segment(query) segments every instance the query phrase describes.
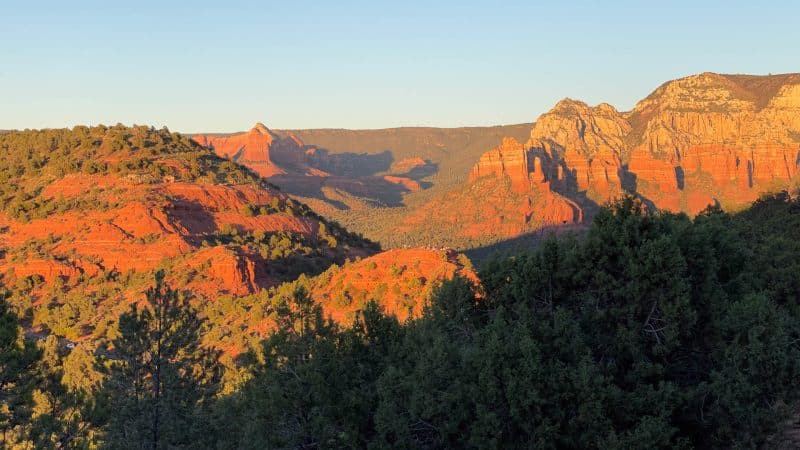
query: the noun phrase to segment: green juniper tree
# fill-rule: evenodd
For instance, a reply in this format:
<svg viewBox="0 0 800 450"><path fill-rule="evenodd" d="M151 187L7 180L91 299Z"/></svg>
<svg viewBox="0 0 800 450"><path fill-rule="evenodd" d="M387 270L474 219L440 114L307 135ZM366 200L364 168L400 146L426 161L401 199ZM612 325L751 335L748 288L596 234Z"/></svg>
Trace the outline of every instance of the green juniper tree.
<svg viewBox="0 0 800 450"><path fill-rule="evenodd" d="M376 379L384 367L384 363L395 350L392 346L401 328L394 318L385 317L374 303L369 303L350 328L342 328L323 318L321 306L313 302L302 285L296 285L292 291L281 293L274 304L278 328L263 344L263 363L256 365L254 378L238 392L219 403L217 428L226 432L217 432L217 448L233 449L250 448L363 448L368 445L374 429L373 412L377 406Z"/></svg>
<svg viewBox="0 0 800 450"><path fill-rule="evenodd" d="M65 346L53 333L44 340L42 357L37 365L36 386L33 392L34 404L32 411L30 438L36 448L91 448L97 441L97 434L93 426L93 415L96 411L89 386L72 386L64 381L65 357L85 351L76 349L65 355ZM83 380L89 380L98 374L89 366L81 374Z"/></svg>
<svg viewBox="0 0 800 450"><path fill-rule="evenodd" d="M119 321L120 336L113 341L109 378L104 386L109 408L106 441L108 448L195 448L203 443L207 408L217 388L219 367L217 362L218 354L199 345L205 324L185 299L180 299L179 294L165 285L163 271L155 276L155 286L146 291L147 307L140 309L134 303L129 311L121 315Z"/></svg>
<svg viewBox="0 0 800 450"><path fill-rule="evenodd" d="M23 441L29 431L27 425L31 418L32 395L34 384L34 376L37 362L40 357L40 352L30 340L25 340L16 315L8 309L5 292L0 291L0 442L3 448L10 447L13 442Z"/></svg>

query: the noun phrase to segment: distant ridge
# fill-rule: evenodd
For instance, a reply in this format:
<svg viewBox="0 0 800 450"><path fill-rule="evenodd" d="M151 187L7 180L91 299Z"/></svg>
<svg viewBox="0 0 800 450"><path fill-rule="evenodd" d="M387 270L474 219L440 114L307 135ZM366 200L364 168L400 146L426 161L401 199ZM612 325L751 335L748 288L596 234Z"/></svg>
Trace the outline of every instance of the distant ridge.
<svg viewBox="0 0 800 450"><path fill-rule="evenodd" d="M291 133L295 134L339 132L367 133L406 130L430 131L433 130L475 130L498 129L522 127L530 128L534 124L531 122L524 123L493 125L486 125L443 127L427 126L423 125L376 128L354 128L332 127L302 128L289 128L271 129L274 133L285 134ZM212 136L228 136L245 133L249 130L240 130L229 132L206 132L202 131L186 132L181 132L181 134L189 137L201 135ZM254 127L259 126L270 129L258 121Z"/></svg>

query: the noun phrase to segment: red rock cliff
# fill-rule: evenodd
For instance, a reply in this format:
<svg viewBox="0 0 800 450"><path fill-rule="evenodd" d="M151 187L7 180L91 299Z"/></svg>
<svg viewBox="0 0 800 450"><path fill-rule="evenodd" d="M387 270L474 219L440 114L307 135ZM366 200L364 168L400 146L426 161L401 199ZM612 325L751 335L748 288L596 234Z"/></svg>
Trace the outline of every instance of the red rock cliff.
<svg viewBox="0 0 800 450"><path fill-rule="evenodd" d="M412 211L397 228L399 233L418 234L431 227L454 236L515 236L540 228L583 221L587 207L613 200L626 191L640 195L658 208L695 214L710 205L719 204L726 208L741 208L766 191L789 187L799 181L800 161L800 74L769 76L722 75L706 73L665 83L627 113L621 113L606 103L593 107L576 100L565 99L537 120L525 146L512 139L505 139L500 146L485 153L473 167L466 185L437 197Z"/></svg>
<svg viewBox="0 0 800 450"><path fill-rule="evenodd" d="M532 131L528 147L542 149L548 157L562 167L561 174L555 173L550 174L567 188L588 191L589 197L601 203L616 196L621 192L621 183L619 177L622 156L625 148L624 139L631 128L621 114L608 104L601 104L595 107L590 107L583 102L567 99L561 101L550 111L539 118Z"/></svg>
<svg viewBox="0 0 800 450"><path fill-rule="evenodd" d="M635 131L631 136L629 169L637 178L637 191L653 200L658 207L695 213L710 203L720 203L724 206L737 207L749 202L765 191L790 184L797 174L800 154L800 75L785 75L764 77L746 76L731 76L706 73L666 83L640 102L627 116Z"/></svg>
<svg viewBox="0 0 800 450"><path fill-rule="evenodd" d="M499 146L492 150L483 154L472 170L469 177L470 182L474 181L481 177L489 175L506 176L510 178L514 191L521 192L527 191L530 187L530 183L529 174L531 169L527 151L523 145L513 138L505 138Z"/></svg>
<svg viewBox="0 0 800 450"><path fill-rule="evenodd" d="M761 77L704 73L666 83L636 105L632 111L624 114L605 104L590 107L580 101L564 100L538 119L526 147L540 150L545 157L555 162L555 169L545 170L546 178L552 182L561 182L585 192L590 199L602 203L619 195L624 187L649 199L659 208L696 213L710 204L719 203L724 206L739 207L751 201L765 191L790 184L797 177L800 160L800 74Z"/></svg>

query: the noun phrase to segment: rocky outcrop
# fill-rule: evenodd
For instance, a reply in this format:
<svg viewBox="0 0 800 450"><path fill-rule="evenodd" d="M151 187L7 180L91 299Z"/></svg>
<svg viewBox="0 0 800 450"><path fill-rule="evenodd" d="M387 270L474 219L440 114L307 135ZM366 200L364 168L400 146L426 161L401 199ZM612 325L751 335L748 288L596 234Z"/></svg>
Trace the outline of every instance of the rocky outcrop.
<svg viewBox="0 0 800 450"><path fill-rule="evenodd" d="M515 139L506 138L500 146L484 154L472 169L468 183L442 195L438 196L410 212L396 228L397 235L413 238L420 234L430 236L430 242L440 242L441 236L447 236L448 240L469 240L487 238L503 239L550 227L561 227L578 224L583 220L583 209L575 202L553 190L550 173L564 175L554 164L551 157L537 149L527 149Z"/></svg>
<svg viewBox="0 0 800 450"><path fill-rule="evenodd" d="M423 168L429 163L421 157L414 157L412 158L406 158L395 162L390 166L389 172L393 174L400 175L407 174L419 168Z"/></svg>
<svg viewBox="0 0 800 450"><path fill-rule="evenodd" d="M12 273L17 278L21 278L38 275L42 277L45 282L52 283L58 278L65 280L80 276L83 272L80 268L67 261L61 261L49 259L34 258L28 259L24 263L12 263L3 269L4 272Z"/></svg>
<svg viewBox="0 0 800 450"><path fill-rule="evenodd" d="M552 110L540 117L531 132L531 137L527 144L528 148L540 149L553 164L546 178L560 184L568 191L587 191L592 200L605 201L618 195L621 191L620 170L625 147L624 139L631 128L620 113L608 104L601 104L595 107L590 107L583 102L567 99L558 103Z"/></svg>
<svg viewBox="0 0 800 450"><path fill-rule="evenodd" d="M545 178L558 186L561 193L585 192L588 198L598 203L612 200L626 190L640 194L659 208L697 213L710 204L736 207L751 201L765 191L786 185L797 176L800 159L800 118L800 75L758 76L736 76L706 73L666 83L636 105L632 111L624 114L605 104L591 107L579 101L563 100L536 122L526 148L539 149L544 158L554 163L550 169L545 169Z"/></svg>
<svg viewBox="0 0 800 450"><path fill-rule="evenodd" d="M243 295L254 292L262 286L268 285L268 281L262 276L257 278L257 264L265 264L260 258L237 249L233 249L222 247L214 247L200 250L191 256L187 263L188 267L199 267L204 269L202 274L212 286L209 290L213 293L225 292L236 295ZM203 283L198 286L202 289Z"/></svg>
<svg viewBox="0 0 800 450"><path fill-rule="evenodd" d="M513 189L518 192L526 192L530 187L530 181L529 176L531 169L528 153L524 146L513 138L505 138L500 146L482 155L480 159L473 168L469 176L469 181L472 182L482 177L492 175L500 177L508 177L511 181Z"/></svg>
<svg viewBox="0 0 800 450"><path fill-rule="evenodd" d="M636 178L636 190L662 208L696 213L709 204L716 203L731 207L738 207L755 199L761 193L790 184L797 174L800 161L800 144L796 136L800 127L800 75L784 75L763 77L745 76L731 76L706 73L666 83L639 103L627 116L635 131L629 140L631 149L629 168Z"/></svg>
<svg viewBox="0 0 800 450"><path fill-rule="evenodd" d="M420 183L415 180L409 178L398 176L388 175L384 175L382 179L394 185L400 186L409 192L413 192L418 191L422 189Z"/></svg>
<svg viewBox="0 0 800 450"><path fill-rule="evenodd" d="M626 114L605 103L592 107L580 101L565 99L538 119L525 145L507 138L497 147L485 153L474 166L465 185L437 197L412 211L394 230L409 235L425 233L425 226L447 231L448 236L489 237L514 237L534 230L583 222L598 206L615 199L627 191L640 196L655 208L696 214L710 205L719 205L725 208L741 208L766 191L788 187L798 182L800 167L800 74L757 77L706 73L665 83Z"/></svg>

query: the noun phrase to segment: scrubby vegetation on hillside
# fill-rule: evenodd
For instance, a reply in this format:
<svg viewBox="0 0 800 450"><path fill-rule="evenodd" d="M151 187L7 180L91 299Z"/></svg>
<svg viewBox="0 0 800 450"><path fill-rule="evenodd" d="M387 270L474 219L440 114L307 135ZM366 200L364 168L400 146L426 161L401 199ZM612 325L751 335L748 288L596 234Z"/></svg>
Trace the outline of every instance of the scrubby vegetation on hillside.
<svg viewBox="0 0 800 450"><path fill-rule="evenodd" d="M632 197L600 211L585 238L553 239L535 250L491 262L480 273L480 288L460 278L442 285L420 318L401 323L370 302L349 327L326 321L323 307L311 299L305 282L284 286L247 303L256 308L267 308L275 324L274 333L252 353L240 355L222 387L208 359L197 358L203 347L198 329L221 330L238 302L221 298L220 309L196 315L159 282L147 297L152 310L174 319L179 332L160 334L151 314L134 309L125 314L114 347L94 356L109 369L92 369L76 384L74 374L91 357L80 348L60 348L49 360L22 344L15 318L5 306L0 311L2 327L3 440L52 447L68 438L69 446L98 445L211 448L650 448L774 448L793 445L782 440L800 401L800 265L796 258L800 236L800 199L782 193L759 200L750 210L734 216L712 208L692 219L680 214L646 212ZM150 357L159 345L168 350L166 359ZM168 371L167 379L157 375L156 366ZM136 360L143 364L141 372L131 371Z"/></svg>
<svg viewBox="0 0 800 450"><path fill-rule="evenodd" d="M54 130L30 130L10 132L0 135L0 227L0 293L31 336L48 336L92 348L114 340L119 334L117 319L130 302L140 298L157 270L165 270L173 287L193 303L203 303L226 294L242 296L297 278L301 274L314 275L356 256L366 256L380 247L315 214L308 206L287 197L245 167L221 158L179 134L162 129L116 125ZM238 329L239 337L253 335Z"/></svg>
<svg viewBox="0 0 800 450"><path fill-rule="evenodd" d="M211 150L203 148L186 137L165 128L159 130L144 126L127 127L122 125L108 127L100 125L95 127L77 126L71 129L55 129L16 131L0 134L0 156L4 160L0 170L0 209L13 217L22 220L45 217L54 211L69 207L53 199L41 198L41 190L48 184L68 174L115 175L122 177L135 177L142 182L162 181L166 176L173 180L234 184L261 183L259 177L246 168L216 156Z"/></svg>

